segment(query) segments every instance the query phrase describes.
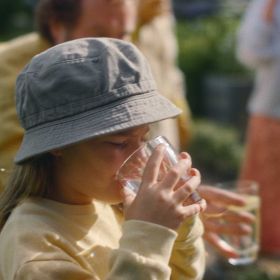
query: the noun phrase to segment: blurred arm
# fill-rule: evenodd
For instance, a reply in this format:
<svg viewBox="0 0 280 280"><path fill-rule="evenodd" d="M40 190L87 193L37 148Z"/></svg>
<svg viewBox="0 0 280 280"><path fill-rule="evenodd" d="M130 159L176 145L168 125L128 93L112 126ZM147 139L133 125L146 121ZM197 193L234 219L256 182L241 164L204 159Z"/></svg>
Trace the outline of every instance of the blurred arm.
<svg viewBox="0 0 280 280"><path fill-rule="evenodd" d="M276 59L280 59L280 51L279 53L280 45L279 30L277 30L277 26L275 23L280 21L277 17L280 16L279 12L277 13L276 5L280 5L274 0L266 0L268 1L254 0L249 6L241 25L238 36L237 49L237 58L248 67L255 68L260 64L273 62Z"/></svg>

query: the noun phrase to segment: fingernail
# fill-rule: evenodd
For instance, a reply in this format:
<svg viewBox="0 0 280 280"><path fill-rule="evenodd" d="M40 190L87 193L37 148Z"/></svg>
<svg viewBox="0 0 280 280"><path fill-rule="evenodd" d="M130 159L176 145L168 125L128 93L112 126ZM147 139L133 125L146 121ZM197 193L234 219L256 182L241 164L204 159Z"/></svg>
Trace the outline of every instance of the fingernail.
<svg viewBox="0 0 280 280"><path fill-rule="evenodd" d="M161 152L165 150L166 148L167 147L163 144L158 144L160 145L156 146L156 149Z"/></svg>
<svg viewBox="0 0 280 280"><path fill-rule="evenodd" d="M196 169L192 168L189 170L189 175L192 176L198 175L197 174Z"/></svg>

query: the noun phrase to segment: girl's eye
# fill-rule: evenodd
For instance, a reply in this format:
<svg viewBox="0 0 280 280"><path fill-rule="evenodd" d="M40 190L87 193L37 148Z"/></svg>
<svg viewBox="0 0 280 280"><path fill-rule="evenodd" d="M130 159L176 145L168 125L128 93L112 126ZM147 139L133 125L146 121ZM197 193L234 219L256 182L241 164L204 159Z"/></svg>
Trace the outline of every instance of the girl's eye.
<svg viewBox="0 0 280 280"><path fill-rule="evenodd" d="M126 142L108 142L109 144L117 148L122 149L126 148L128 144L128 142L124 141Z"/></svg>

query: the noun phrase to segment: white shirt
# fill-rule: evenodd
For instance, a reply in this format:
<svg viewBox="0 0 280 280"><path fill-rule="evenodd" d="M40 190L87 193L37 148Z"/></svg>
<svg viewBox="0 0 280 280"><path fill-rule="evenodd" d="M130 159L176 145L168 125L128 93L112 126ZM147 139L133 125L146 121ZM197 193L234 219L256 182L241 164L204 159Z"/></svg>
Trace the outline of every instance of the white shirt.
<svg viewBox="0 0 280 280"><path fill-rule="evenodd" d="M277 2L274 11L274 19L272 23L269 23L264 20L263 14L268 1L266 0L253 0L250 4L246 12L239 31L237 49L237 56L242 63L256 71L256 78L254 91L249 101L249 112L252 114L256 114L276 118L280 118L280 1Z"/></svg>

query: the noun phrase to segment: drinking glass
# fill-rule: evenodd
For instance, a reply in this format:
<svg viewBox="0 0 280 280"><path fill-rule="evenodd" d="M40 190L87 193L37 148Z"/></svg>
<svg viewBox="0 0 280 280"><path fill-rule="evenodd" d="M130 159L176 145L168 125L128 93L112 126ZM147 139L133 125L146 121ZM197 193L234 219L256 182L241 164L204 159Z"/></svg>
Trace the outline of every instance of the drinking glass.
<svg viewBox="0 0 280 280"><path fill-rule="evenodd" d="M158 178L159 182L164 176L171 168L173 166L178 163L178 155L175 150L172 146L164 136L160 136L148 141L131 154L124 162L121 166L117 173L117 179L121 182L123 186L128 188L134 192L137 193L141 184L144 171L148 160L156 147L160 144L165 145L165 150L163 160L162 160L159 172ZM195 190L190 197L193 202L197 202L202 199L199 194ZM190 178L186 171L186 174L181 177L182 180L187 180Z"/></svg>
<svg viewBox="0 0 280 280"><path fill-rule="evenodd" d="M260 237L260 198L258 194L259 185L255 181L243 180L236 180L238 181L226 182L217 184L217 187L237 193L243 196L246 202L245 206L238 206L228 205L227 211L231 211L237 213L237 214L245 211L249 212L255 216L255 222L251 225L252 229L251 233L246 235L229 235L224 234L220 236L222 241L227 243L233 250L239 257L228 259L229 263L233 265L245 265L253 263L257 258L259 249Z"/></svg>

